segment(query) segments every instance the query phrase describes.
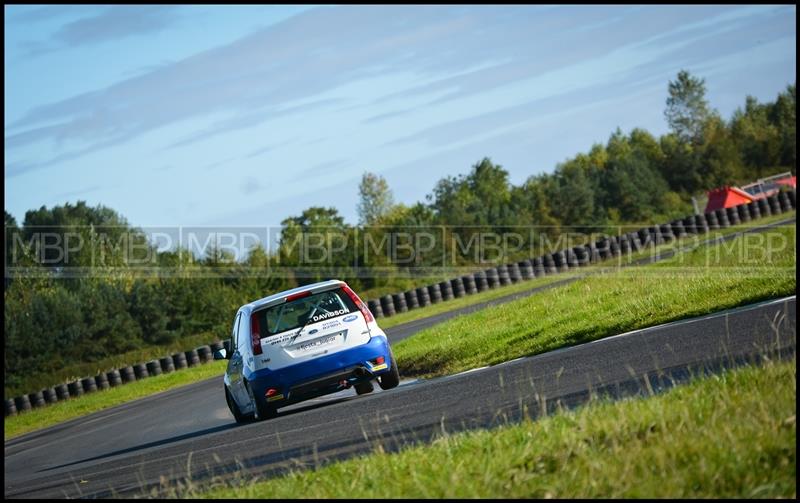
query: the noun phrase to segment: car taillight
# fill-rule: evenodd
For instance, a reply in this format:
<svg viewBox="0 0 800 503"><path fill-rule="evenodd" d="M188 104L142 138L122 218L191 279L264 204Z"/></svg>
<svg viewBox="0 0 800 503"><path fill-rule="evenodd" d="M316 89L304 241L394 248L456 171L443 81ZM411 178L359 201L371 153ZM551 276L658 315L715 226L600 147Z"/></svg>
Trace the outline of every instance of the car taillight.
<svg viewBox="0 0 800 503"><path fill-rule="evenodd" d="M343 291L348 295L361 312L367 322L369 323L374 321L374 318L369 310L367 306L355 293L349 286L343 283L342 286Z"/></svg>
<svg viewBox="0 0 800 503"><path fill-rule="evenodd" d="M257 313L254 312L251 316L251 341L253 353L254 355L258 355L262 354L261 340L260 335L260 326L258 318Z"/></svg>
<svg viewBox="0 0 800 503"><path fill-rule="evenodd" d="M287 296L285 300L286 300L287 303L297 299L306 297L311 295L311 291L309 290L310 291L306 291L298 293L297 293Z"/></svg>

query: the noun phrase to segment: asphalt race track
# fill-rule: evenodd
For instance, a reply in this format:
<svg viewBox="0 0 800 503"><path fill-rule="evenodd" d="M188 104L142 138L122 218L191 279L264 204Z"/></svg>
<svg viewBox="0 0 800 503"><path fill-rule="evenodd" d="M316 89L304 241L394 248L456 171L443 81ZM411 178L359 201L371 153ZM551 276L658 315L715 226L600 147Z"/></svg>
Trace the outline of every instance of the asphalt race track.
<svg viewBox="0 0 800 503"><path fill-rule="evenodd" d="M791 297L655 327L452 376L430 380L402 381L399 388L383 393L377 385L373 394L357 397L353 389L280 409L277 419L237 426L224 401L221 376L122 405L15 438L5 443L5 498L37 498L135 496L148 494L164 480L169 483L189 478L196 483L211 478L256 474L267 476L296 467L310 467L368 452L380 444L388 452L410 442L429 441L444 432L490 427L527 417L535 418L558 407L583 404L592 393L618 397L655 392L704 372L716 372L721 368L759 360L761 354L786 358L796 354L796 297ZM536 288L392 327L385 332L393 343L446 319L533 294L597 272L589 272ZM669 252L641 259L637 263L658 261L674 254ZM795 220L791 219L744 232L757 232ZM729 241L738 233L714 241Z"/></svg>
<svg viewBox="0 0 800 503"><path fill-rule="evenodd" d="M442 378L404 382L397 389L358 397L352 390L282 409L276 419L236 426L226 406L219 377L123 405L13 439L5 444L5 497L44 498L138 496L158 487L160 482L190 478L196 484L213 476L272 475L291 467L309 467L371 451L378 445L390 451L410 442L429 441L439 435L474 428L492 427L527 416L533 418L560 405L570 407L584 403L592 393L617 397L655 392L696 375L743 363L759 361L761 355L786 358L796 354L796 296L792 296L693 319L658 326Z"/></svg>

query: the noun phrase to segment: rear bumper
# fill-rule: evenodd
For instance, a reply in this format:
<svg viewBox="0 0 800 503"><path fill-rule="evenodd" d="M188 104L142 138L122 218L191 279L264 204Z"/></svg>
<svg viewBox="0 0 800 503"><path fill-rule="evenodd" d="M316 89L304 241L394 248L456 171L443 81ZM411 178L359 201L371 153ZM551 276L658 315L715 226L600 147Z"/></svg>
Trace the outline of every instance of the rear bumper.
<svg viewBox="0 0 800 503"><path fill-rule="evenodd" d="M244 375L250 385L256 400L262 401L266 400L264 394L270 388L276 389L280 392L269 400L269 406L280 407L343 389L339 384L343 380L351 384L371 379L389 371L390 356L388 343L385 337L372 337L369 342L357 347L277 370L263 369ZM373 366L370 361L382 356L386 359L383 365ZM355 375L363 371L356 369L364 369L363 376Z"/></svg>

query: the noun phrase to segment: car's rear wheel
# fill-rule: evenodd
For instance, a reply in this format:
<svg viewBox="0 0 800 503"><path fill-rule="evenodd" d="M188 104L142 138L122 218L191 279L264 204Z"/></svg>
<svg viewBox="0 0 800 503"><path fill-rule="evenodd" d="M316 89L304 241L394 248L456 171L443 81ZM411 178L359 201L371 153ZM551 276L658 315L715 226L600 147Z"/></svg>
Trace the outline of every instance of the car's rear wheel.
<svg viewBox="0 0 800 503"><path fill-rule="evenodd" d="M241 413L237 405L231 396L227 386L224 386L225 390L225 396L228 407L237 423L241 423L248 422L249 418Z"/></svg>
<svg viewBox="0 0 800 503"><path fill-rule="evenodd" d="M355 384L354 387L358 395L362 395L364 394L371 393L374 389L372 381L366 381L364 382Z"/></svg>
<svg viewBox="0 0 800 503"><path fill-rule="evenodd" d="M245 383L249 397L254 406L254 414L253 416L254 420L259 421L273 418L277 416L277 408L268 404L264 401L257 400L254 395L249 383Z"/></svg>
<svg viewBox="0 0 800 503"><path fill-rule="evenodd" d="M378 382L381 389L386 390L398 387L400 379L396 361L390 348L389 352L390 354L390 367L389 372L387 372L378 377Z"/></svg>

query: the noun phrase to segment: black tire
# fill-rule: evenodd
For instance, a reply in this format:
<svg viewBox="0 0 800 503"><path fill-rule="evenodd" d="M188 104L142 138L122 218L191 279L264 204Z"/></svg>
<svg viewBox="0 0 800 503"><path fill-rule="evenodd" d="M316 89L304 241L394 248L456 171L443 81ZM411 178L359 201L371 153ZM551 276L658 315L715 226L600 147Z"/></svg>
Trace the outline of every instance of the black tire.
<svg viewBox="0 0 800 503"><path fill-rule="evenodd" d="M228 407L237 423L241 424L242 423L247 422L250 418L241 414L238 407L235 402L232 398L228 389L227 386L224 386L225 390L225 396Z"/></svg>
<svg viewBox="0 0 800 503"><path fill-rule="evenodd" d="M388 390L397 387L399 384L400 378L398 368L391 349L390 350L390 367L389 372L383 374L377 378L378 383L382 390Z"/></svg>
<svg viewBox="0 0 800 503"><path fill-rule="evenodd" d="M252 419L256 421L260 421L273 418L277 416L277 408L268 404L265 399L256 399L248 382L244 383L251 401L254 405L255 412L253 414Z"/></svg>
<svg viewBox="0 0 800 503"><path fill-rule="evenodd" d="M366 394L373 392L374 388L372 381L366 381L364 382L358 383L354 385L357 395L361 395Z"/></svg>

